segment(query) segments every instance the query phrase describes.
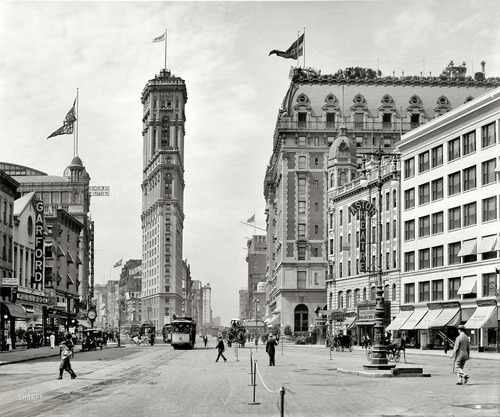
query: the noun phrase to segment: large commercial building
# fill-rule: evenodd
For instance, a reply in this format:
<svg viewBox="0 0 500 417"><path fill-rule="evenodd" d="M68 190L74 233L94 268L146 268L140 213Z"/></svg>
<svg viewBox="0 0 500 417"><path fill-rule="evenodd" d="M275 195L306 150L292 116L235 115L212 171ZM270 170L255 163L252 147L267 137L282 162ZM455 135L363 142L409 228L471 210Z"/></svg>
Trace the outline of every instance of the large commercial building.
<svg viewBox="0 0 500 417"><path fill-rule="evenodd" d="M383 77L372 70L352 68L327 76L313 70L294 68L291 74L291 82L278 115L273 141L273 152L265 174L264 193L266 204L268 245L267 266L268 314L279 313L281 326L290 325L295 333L310 331L315 322L313 312L319 307L326 309L337 309L349 290L362 289L359 282L346 285L347 277L358 278L355 252L351 250L351 271L347 251L340 253L340 236L347 240L349 231L336 229L328 224L329 211L338 217L339 210L349 201L341 199L330 204L327 193L351 193L348 189L360 174L361 155L379 147L390 153L402 135L498 86L498 80L486 79L484 72L475 74L474 79L466 76L466 67L450 64L439 77ZM332 144L340 136L340 125L345 127L345 134L350 140L344 142L345 149L338 149L333 152L356 152L357 161L351 160L348 165L337 166L335 158L328 159ZM392 225L398 212L391 209L384 220ZM398 254L387 246L391 269ZM341 273L343 278L342 289L336 283ZM328 246L332 239L335 246Z"/></svg>
<svg viewBox="0 0 500 417"><path fill-rule="evenodd" d="M500 218L499 214L500 182L499 174L500 160L500 89L495 89L406 134L398 145L402 155L402 219L400 231L402 237L401 278L401 312L391 324L392 330L406 333L413 344L427 349L441 346L447 337L452 339L456 338L456 325L465 324L471 343L481 350L496 350L500 339L498 313L500 260Z"/></svg>
<svg viewBox="0 0 500 417"><path fill-rule="evenodd" d="M168 69L164 69L152 79L148 81L141 95L143 110L142 122L143 156L142 204L142 292L141 296L142 312L142 321L148 321L159 329L172 318L174 314L183 315L183 279L186 275L186 265L183 259L184 189L184 163L185 107L187 100L187 90L184 80L174 75Z"/></svg>

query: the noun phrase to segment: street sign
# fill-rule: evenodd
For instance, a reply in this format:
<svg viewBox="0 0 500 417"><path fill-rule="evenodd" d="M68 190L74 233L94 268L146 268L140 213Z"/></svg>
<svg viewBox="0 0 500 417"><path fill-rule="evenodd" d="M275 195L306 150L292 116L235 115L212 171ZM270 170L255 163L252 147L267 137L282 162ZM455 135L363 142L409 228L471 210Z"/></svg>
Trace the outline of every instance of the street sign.
<svg viewBox="0 0 500 417"><path fill-rule="evenodd" d="M89 194L92 196L110 196L110 186L89 186Z"/></svg>

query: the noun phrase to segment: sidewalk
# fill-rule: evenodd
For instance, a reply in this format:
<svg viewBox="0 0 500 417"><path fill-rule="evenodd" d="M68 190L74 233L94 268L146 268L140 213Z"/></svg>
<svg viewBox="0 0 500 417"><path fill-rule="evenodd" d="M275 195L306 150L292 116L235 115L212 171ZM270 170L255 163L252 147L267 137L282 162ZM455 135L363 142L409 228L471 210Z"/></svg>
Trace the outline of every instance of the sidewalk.
<svg viewBox="0 0 500 417"><path fill-rule="evenodd" d="M29 361L39 359L59 356L60 352L59 346L57 346L53 349L48 346L28 349L26 348L18 348L14 350L0 352L0 366L9 364ZM112 348L117 347L117 342L108 342L107 348ZM81 344L75 346L75 353L81 352Z"/></svg>

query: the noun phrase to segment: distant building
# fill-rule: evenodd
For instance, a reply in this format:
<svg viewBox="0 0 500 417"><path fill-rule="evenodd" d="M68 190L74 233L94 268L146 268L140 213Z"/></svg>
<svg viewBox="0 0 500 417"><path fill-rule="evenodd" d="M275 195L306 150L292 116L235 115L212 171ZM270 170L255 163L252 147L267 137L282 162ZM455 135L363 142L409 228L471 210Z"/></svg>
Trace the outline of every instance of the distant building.
<svg viewBox="0 0 500 417"><path fill-rule="evenodd" d="M202 324L205 326L210 326L212 322L212 317L211 294L212 290L209 283L205 284L207 285L202 286L201 290L202 296L202 303L203 301L202 310Z"/></svg>
<svg viewBox="0 0 500 417"><path fill-rule="evenodd" d="M242 319L249 318L250 316L250 311L249 292L247 288L244 288L239 290L239 316L238 318Z"/></svg>
<svg viewBox="0 0 500 417"><path fill-rule="evenodd" d="M248 290L248 298L247 300L248 310L252 310L253 306L254 292L257 291L257 287L259 283L264 282L265 284L266 272L266 267L267 237L264 235L253 235L252 238L247 241L247 247L248 249L246 259L248 266L248 276L247 280ZM265 303L263 306L265 312Z"/></svg>
<svg viewBox="0 0 500 417"><path fill-rule="evenodd" d="M124 265L120 273L119 290L120 296L118 301L117 299L118 306L121 307L121 313L120 317L122 330L129 330L131 325L141 325L141 304L140 300L142 279L142 260L138 259L129 259Z"/></svg>

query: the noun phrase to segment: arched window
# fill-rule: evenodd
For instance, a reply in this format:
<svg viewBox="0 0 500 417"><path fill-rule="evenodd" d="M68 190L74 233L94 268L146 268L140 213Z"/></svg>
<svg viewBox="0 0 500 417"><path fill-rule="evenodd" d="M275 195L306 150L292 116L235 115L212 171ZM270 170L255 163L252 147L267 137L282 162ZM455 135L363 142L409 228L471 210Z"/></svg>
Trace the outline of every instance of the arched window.
<svg viewBox="0 0 500 417"><path fill-rule="evenodd" d="M344 172L340 172L339 175L339 186L343 186L346 182L346 173Z"/></svg>
<svg viewBox="0 0 500 417"><path fill-rule="evenodd" d="M372 286L370 290L370 300L375 300L376 298L376 287L374 286Z"/></svg>
<svg viewBox="0 0 500 417"><path fill-rule="evenodd" d="M352 291L350 290L349 289L346 293L346 308L350 308L352 305Z"/></svg>
<svg viewBox="0 0 500 417"><path fill-rule="evenodd" d="M393 190L393 207L396 207L397 205L397 194L396 190Z"/></svg>
<svg viewBox="0 0 500 417"><path fill-rule="evenodd" d="M344 307L343 300L343 292L341 291L339 291L338 296L338 308L342 308Z"/></svg>
<svg viewBox="0 0 500 417"><path fill-rule="evenodd" d="M354 291L353 306L355 307L359 304L360 298L360 289L355 289Z"/></svg>
<svg viewBox="0 0 500 417"><path fill-rule="evenodd" d="M330 187L333 187L335 183L334 178L335 178L334 174L331 174L330 179Z"/></svg>
<svg viewBox="0 0 500 417"><path fill-rule="evenodd" d="M366 301L367 299L367 292L366 288L363 288L363 301Z"/></svg>
<svg viewBox="0 0 500 417"><path fill-rule="evenodd" d="M392 286L392 301L395 301L396 299L396 286L395 282Z"/></svg>
<svg viewBox="0 0 500 417"><path fill-rule="evenodd" d="M388 284L384 286L384 291L383 298L384 296L384 301L389 300L389 286Z"/></svg>
<svg viewBox="0 0 500 417"><path fill-rule="evenodd" d="M333 294L334 293L330 292L329 297L329 305L330 307L328 308L333 309Z"/></svg>
<svg viewBox="0 0 500 417"><path fill-rule="evenodd" d="M304 304L300 304L295 308L294 313L294 331L297 332L307 332L308 330L308 308Z"/></svg>

